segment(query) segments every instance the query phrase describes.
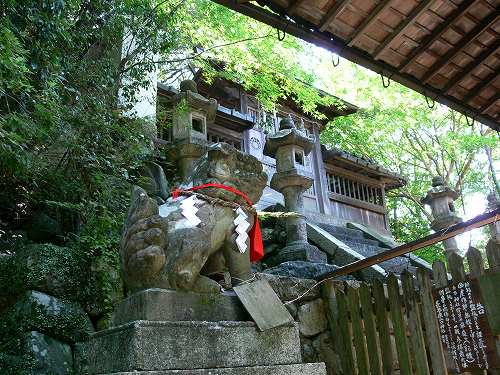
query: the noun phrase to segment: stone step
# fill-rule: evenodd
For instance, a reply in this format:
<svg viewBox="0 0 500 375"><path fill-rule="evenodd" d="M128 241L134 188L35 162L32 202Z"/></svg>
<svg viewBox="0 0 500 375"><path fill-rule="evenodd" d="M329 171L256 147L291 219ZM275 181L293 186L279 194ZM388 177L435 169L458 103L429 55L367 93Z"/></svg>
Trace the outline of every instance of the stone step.
<svg viewBox="0 0 500 375"><path fill-rule="evenodd" d="M333 225L329 224L319 223L317 225L328 232L334 236L338 235L347 236L352 238L356 238L363 239L364 237L363 232L357 229L353 229L340 226Z"/></svg>
<svg viewBox="0 0 500 375"><path fill-rule="evenodd" d="M324 363L308 363L306 364L295 364L289 365L267 366L238 367L186 370L176 370L154 371L124 372L109 374L107 375L327 375Z"/></svg>
<svg viewBox="0 0 500 375"><path fill-rule="evenodd" d="M350 241L345 241L344 243L357 252L366 257L374 255L387 250L386 248L382 248L378 246L374 245L367 244Z"/></svg>
<svg viewBox="0 0 500 375"><path fill-rule="evenodd" d="M219 294L205 294L190 292L152 288L134 294L124 300L119 302L115 307L111 323L112 326L118 326L133 321L141 320L158 321L251 321L251 319L243 306L237 296L231 296Z"/></svg>
<svg viewBox="0 0 500 375"><path fill-rule="evenodd" d="M137 321L93 334L88 341L78 345L77 366L81 373L98 374L121 372L182 369L200 369L226 367L265 366L295 364L301 362L300 344L298 330L295 324L286 325L259 333L254 322L170 322Z"/></svg>
<svg viewBox="0 0 500 375"><path fill-rule="evenodd" d="M343 242L350 242L360 244L375 246L379 247L379 243L378 241L364 238L355 238L347 235L333 234L333 236Z"/></svg>

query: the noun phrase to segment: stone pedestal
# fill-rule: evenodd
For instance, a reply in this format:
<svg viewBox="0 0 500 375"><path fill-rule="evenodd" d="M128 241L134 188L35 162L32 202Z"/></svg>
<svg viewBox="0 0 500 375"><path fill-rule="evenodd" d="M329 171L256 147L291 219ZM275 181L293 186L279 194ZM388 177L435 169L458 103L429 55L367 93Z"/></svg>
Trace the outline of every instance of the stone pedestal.
<svg viewBox="0 0 500 375"><path fill-rule="evenodd" d="M207 295L159 289L150 289L135 294L120 303L116 308L112 321L115 326L107 330L93 334L88 341L77 345L76 363L80 373L97 374L183 374L214 375L251 374L264 375L278 374L297 375L301 374L326 375L324 364L302 364L298 329L295 323L260 332L254 323L250 321L246 312L237 297L221 295Z"/></svg>
<svg viewBox="0 0 500 375"><path fill-rule="evenodd" d="M280 131L267 138L263 154L276 158L276 164L277 172L273 175L270 186L283 194L286 208L293 215L286 217L287 245L275 255L266 261L267 266L274 266L284 262L295 261L304 261L322 263L327 263L327 255L315 246L308 243L306 223L303 206L303 193L312 186L313 179L304 172L304 159L311 151L313 144L313 140L300 130L295 127L291 119L284 119L280 124Z"/></svg>
<svg viewBox="0 0 500 375"><path fill-rule="evenodd" d="M177 165L181 179L183 180L187 179L192 173L194 164L207 150L209 144L205 141L197 139L189 141L184 140L176 142L167 150L167 158Z"/></svg>

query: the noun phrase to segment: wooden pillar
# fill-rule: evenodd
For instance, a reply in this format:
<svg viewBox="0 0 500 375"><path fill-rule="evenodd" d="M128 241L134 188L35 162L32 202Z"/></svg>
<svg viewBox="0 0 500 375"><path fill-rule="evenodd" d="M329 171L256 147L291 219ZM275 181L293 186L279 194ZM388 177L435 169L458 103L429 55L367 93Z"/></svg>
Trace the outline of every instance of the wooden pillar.
<svg viewBox="0 0 500 375"><path fill-rule="evenodd" d="M313 172L314 176L315 192L317 199L318 203L319 211L324 214L330 214L330 202L328 192L328 184L326 172L322 156L319 131L317 124L312 124L312 132L314 139L314 144L313 149L311 153L313 164Z"/></svg>

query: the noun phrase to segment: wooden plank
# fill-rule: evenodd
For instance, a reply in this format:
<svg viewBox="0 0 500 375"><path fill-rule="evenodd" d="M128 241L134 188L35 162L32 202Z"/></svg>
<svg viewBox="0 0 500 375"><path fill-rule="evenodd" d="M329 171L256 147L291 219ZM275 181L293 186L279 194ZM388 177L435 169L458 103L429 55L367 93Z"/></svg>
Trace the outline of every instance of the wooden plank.
<svg viewBox="0 0 500 375"><path fill-rule="evenodd" d="M414 370L416 375L430 375L425 344L419 310L419 306L416 299L415 288L413 281L413 276L408 271L404 271L401 276L403 287L403 295L410 336L410 342L412 358L415 364Z"/></svg>
<svg viewBox="0 0 500 375"><path fill-rule="evenodd" d="M398 281L394 274L391 274L388 279L388 291L391 317L393 325L395 339L399 363L400 375L411 375L412 373L406 332L406 328L402 313L401 297L400 297Z"/></svg>
<svg viewBox="0 0 500 375"><path fill-rule="evenodd" d="M291 4L287 10L287 12L289 15L293 15L298 8L306 1L304 0L296 0Z"/></svg>
<svg viewBox="0 0 500 375"><path fill-rule="evenodd" d="M338 366L345 373L345 368L343 364L345 354L339 322L339 309L335 293L335 289L334 281L329 280L322 284L321 291L322 297L325 302L327 310L327 316L329 323L330 331L330 335L332 339L334 349L337 354L336 358L330 358L329 360L335 363L334 366Z"/></svg>
<svg viewBox="0 0 500 375"><path fill-rule="evenodd" d="M500 47L500 38L498 38L493 44L492 46L483 51L480 55L476 57L459 72L455 74L453 78L449 80L447 84L443 87L443 92L448 93L459 83L464 79L470 75L475 69L481 65L492 56L497 53L497 52Z"/></svg>
<svg viewBox="0 0 500 375"><path fill-rule="evenodd" d="M442 261L435 261L432 266L433 270L434 279L437 287L439 288L444 287L448 285L448 280L447 271L445 265Z"/></svg>
<svg viewBox="0 0 500 375"><path fill-rule="evenodd" d="M421 0L419 4L413 9L403 21L399 23L395 30L377 47L373 54L374 58L379 59L381 54L387 49L391 42L399 37L404 33L408 26L427 10L428 6L432 3L432 0Z"/></svg>
<svg viewBox="0 0 500 375"><path fill-rule="evenodd" d="M421 41L418 47L413 50L405 61L399 67L400 71L403 71L416 60L417 57L421 55L424 51L428 50L431 45L437 40L441 37L441 36L448 28L451 25L469 9L477 0L467 0L462 3L446 17L444 22L440 23L430 34Z"/></svg>
<svg viewBox="0 0 500 375"><path fill-rule="evenodd" d="M356 357L356 361L359 375L369 375L369 370L367 359L365 343L362 322L360 314L359 294L357 288L348 287L347 293L347 297L351 319L352 330L353 334Z"/></svg>
<svg viewBox="0 0 500 375"><path fill-rule="evenodd" d="M459 223L422 238L394 248L354 262L341 267L334 271L323 274L320 279L322 279L349 274L382 262L414 251L466 232L479 227L495 222L500 214L500 208L478 216L465 222Z"/></svg>
<svg viewBox="0 0 500 375"><path fill-rule="evenodd" d="M318 26L318 28L321 32L325 31L328 27L333 21L345 8L348 4L350 0L338 0L329 10L325 16L323 17Z"/></svg>
<svg viewBox="0 0 500 375"><path fill-rule="evenodd" d="M373 292L375 303L375 307L381 354L382 356L382 366L384 374L392 374L393 370L393 353L388 322L387 310L386 306L387 302L384 292L384 286L380 280L375 280L373 283Z"/></svg>
<svg viewBox="0 0 500 375"><path fill-rule="evenodd" d="M422 314L428 346L428 351L431 361L433 375L446 375L447 373L445 359L440 337L439 329L432 294L432 284L428 272L422 268L417 268L417 276L420 287L420 296L422 308Z"/></svg>
<svg viewBox="0 0 500 375"><path fill-rule="evenodd" d="M490 270L495 268L500 267L500 247L499 245L495 243L493 239L490 239L486 247L486 253L489 266Z"/></svg>
<svg viewBox="0 0 500 375"><path fill-rule="evenodd" d="M477 96L488 86L493 83L500 74L500 65L497 69L490 74L483 80L482 80L471 90L469 92L464 98L463 101L466 103L470 102L473 99Z"/></svg>
<svg viewBox="0 0 500 375"><path fill-rule="evenodd" d="M466 274L463 262L463 258L455 252L451 252L447 257L448 269L452 277L453 282L465 281L466 277Z"/></svg>
<svg viewBox="0 0 500 375"><path fill-rule="evenodd" d="M490 100L489 99L485 105L484 105L479 109L480 113L486 113L500 98L500 92L497 92Z"/></svg>
<svg viewBox="0 0 500 375"><path fill-rule="evenodd" d="M363 282L359 289L360 300L362 309L362 313L365 330L366 341L371 375L382 375L377 342L377 336L373 310L371 291L369 286Z"/></svg>
<svg viewBox="0 0 500 375"><path fill-rule="evenodd" d="M423 83L428 83L439 71L465 49L483 32L494 24L500 17L499 13L500 9L498 6L495 11L494 11L477 25L460 40L455 47L450 50L437 61L431 67L424 75L422 78Z"/></svg>
<svg viewBox="0 0 500 375"><path fill-rule="evenodd" d="M339 290L335 291L338 309L338 320L340 329L340 333L342 340L343 347L343 351L341 357L342 367L344 371L344 374L355 374L354 367L355 369L354 363L352 347L352 337L349 330L348 310L346 298L344 293Z"/></svg>
<svg viewBox="0 0 500 375"><path fill-rule="evenodd" d="M247 283L243 283L232 288L250 315L257 325L260 331L264 331L293 322L293 318L283 304L270 285L266 280L262 279Z"/></svg>
<svg viewBox="0 0 500 375"><path fill-rule="evenodd" d="M484 275L479 278L479 284L483 301L487 312L488 321L492 331L496 335L500 335L500 286L500 271L495 273L489 274Z"/></svg>
<svg viewBox="0 0 500 375"><path fill-rule="evenodd" d="M362 36L366 29L370 27L377 19L377 16L388 8L391 0L381 0L373 10L371 11L369 16L364 19L359 26L357 26L354 32L348 39L346 42L348 46L353 46L359 37Z"/></svg>
<svg viewBox="0 0 500 375"><path fill-rule="evenodd" d="M484 274L484 268L483 259L480 251L477 249L471 246L468 250L466 254L466 256L468 261L470 276L476 278Z"/></svg>

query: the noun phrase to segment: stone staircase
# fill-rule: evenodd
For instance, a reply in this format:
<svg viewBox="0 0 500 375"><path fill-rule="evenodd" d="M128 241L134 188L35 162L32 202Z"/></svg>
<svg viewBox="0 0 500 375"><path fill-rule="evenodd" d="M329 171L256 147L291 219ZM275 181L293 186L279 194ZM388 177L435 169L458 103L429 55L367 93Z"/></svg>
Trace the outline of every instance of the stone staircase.
<svg viewBox="0 0 500 375"><path fill-rule="evenodd" d="M302 364L300 341L298 329L295 323L260 332L250 319L237 297L233 296L200 294L158 289L150 289L135 294L123 301L116 307L112 322L112 328L93 334L88 341L77 345L77 368L80 374L163 375L248 375L326 375L325 365L321 363Z"/></svg>
<svg viewBox="0 0 500 375"><path fill-rule="evenodd" d="M348 228L329 224L319 223L318 226L342 242L356 252L365 257L368 257L388 250L388 247L383 246L379 241L365 238L364 234L361 230ZM387 272L391 272L400 275L405 269L412 273L416 273L416 268L412 265L408 256L401 256L378 264ZM332 263L340 266L344 264L337 263L335 259L328 259Z"/></svg>

